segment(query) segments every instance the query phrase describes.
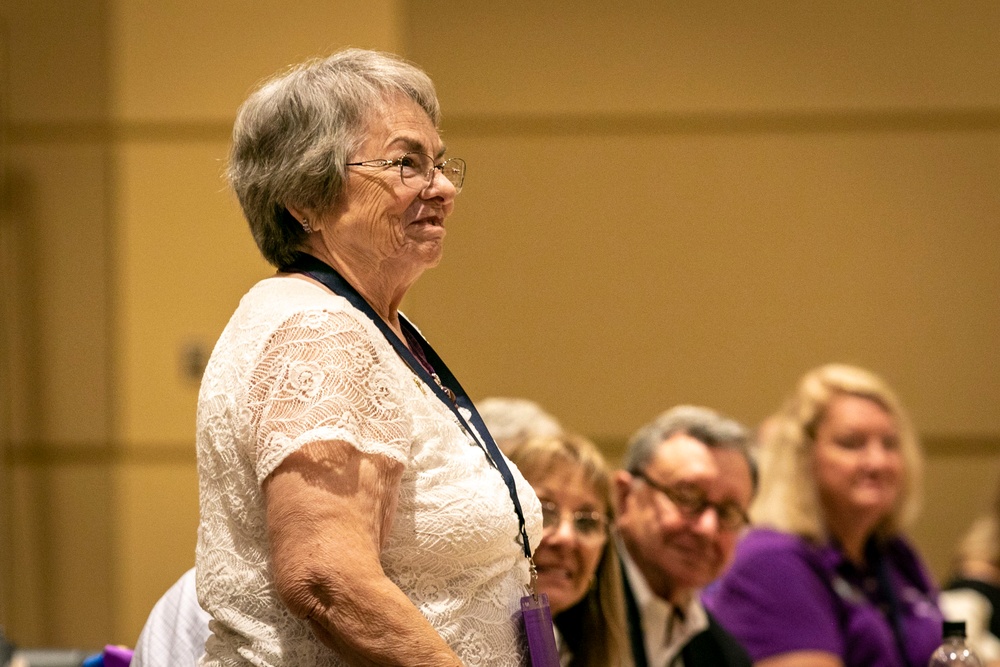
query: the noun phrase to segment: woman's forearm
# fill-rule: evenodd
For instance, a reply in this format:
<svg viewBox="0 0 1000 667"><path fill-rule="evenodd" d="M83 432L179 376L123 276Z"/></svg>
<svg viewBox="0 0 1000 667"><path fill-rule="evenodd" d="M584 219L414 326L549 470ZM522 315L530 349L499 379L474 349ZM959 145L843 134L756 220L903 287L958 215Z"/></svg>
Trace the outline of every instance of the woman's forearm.
<svg viewBox="0 0 1000 667"><path fill-rule="evenodd" d="M308 620L318 638L351 663L359 665L458 665L462 663L411 601L383 572L380 562L380 551L392 522L403 466L382 456L361 454L352 446L338 441L309 445L288 457L264 483L273 573L278 594L294 616Z"/></svg>
<svg viewBox="0 0 1000 667"><path fill-rule="evenodd" d="M313 630L319 639L353 665L455 666L460 666L461 662L444 641L397 586L385 577L364 581L354 575L349 586L341 593L335 593L326 604L319 603L318 598L314 598L315 607L308 619ZM326 588L327 594L335 587Z"/></svg>

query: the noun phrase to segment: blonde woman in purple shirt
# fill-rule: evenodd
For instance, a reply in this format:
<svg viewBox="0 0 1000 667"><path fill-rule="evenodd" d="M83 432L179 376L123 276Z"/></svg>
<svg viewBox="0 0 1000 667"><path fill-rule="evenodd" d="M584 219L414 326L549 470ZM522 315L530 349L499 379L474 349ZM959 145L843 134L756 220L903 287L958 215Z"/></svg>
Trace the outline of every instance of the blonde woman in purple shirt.
<svg viewBox="0 0 1000 667"><path fill-rule="evenodd" d="M922 463L916 436L895 394L880 378L861 368L831 364L809 371L778 415L762 448L760 489L751 514L757 526L739 544L732 567L707 595L706 604L721 624L742 642L758 667L923 667L941 640L941 617L936 604L937 593L920 558L900 534L915 514L918 502Z"/></svg>

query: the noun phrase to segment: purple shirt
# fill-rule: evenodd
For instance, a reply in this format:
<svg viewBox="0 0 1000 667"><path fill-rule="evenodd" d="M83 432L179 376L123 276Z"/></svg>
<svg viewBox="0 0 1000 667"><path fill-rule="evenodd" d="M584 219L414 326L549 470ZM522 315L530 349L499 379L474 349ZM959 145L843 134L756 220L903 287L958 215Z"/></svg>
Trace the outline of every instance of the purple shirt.
<svg viewBox="0 0 1000 667"><path fill-rule="evenodd" d="M732 567L704 593L704 603L720 624L740 641L754 660L796 651L821 651L840 656L846 667L923 667L942 640L942 618L936 604L937 592L915 552L901 538L893 538L878 548L897 603L907 662L902 662L888 614L889 602L880 592L877 573L860 571L832 544L818 546L800 537L766 529L755 529L745 535L738 545Z"/></svg>

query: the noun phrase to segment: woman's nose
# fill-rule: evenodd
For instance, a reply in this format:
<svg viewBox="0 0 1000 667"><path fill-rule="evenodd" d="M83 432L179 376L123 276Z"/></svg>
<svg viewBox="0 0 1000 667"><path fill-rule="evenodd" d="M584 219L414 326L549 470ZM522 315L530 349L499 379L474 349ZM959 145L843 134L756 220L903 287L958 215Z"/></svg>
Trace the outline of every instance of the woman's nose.
<svg viewBox="0 0 1000 667"><path fill-rule="evenodd" d="M570 543L576 539L576 532L572 521L562 517L561 516L558 523L546 533L546 537L549 542L563 544Z"/></svg>
<svg viewBox="0 0 1000 667"><path fill-rule="evenodd" d="M882 471L891 467L895 451L884 443L879 440L872 440L866 447L863 456L863 465L871 470Z"/></svg>
<svg viewBox="0 0 1000 667"><path fill-rule="evenodd" d="M439 169L435 168L431 170L430 180L421 192L421 195L425 198L429 198L440 197L450 201L454 199L457 195L457 188Z"/></svg>

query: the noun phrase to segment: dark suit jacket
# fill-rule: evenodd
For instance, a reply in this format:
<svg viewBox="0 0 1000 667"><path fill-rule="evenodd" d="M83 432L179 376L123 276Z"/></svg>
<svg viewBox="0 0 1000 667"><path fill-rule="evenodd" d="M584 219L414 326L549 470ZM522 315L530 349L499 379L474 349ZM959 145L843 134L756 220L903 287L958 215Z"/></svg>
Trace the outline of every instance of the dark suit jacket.
<svg viewBox="0 0 1000 667"><path fill-rule="evenodd" d="M706 611L709 622L708 628L690 639L680 652L684 667L752 667L752 661L747 653L737 640L719 625L711 614ZM636 667L648 667L640 615L629 581L623 567L622 575L630 637L633 656Z"/></svg>

